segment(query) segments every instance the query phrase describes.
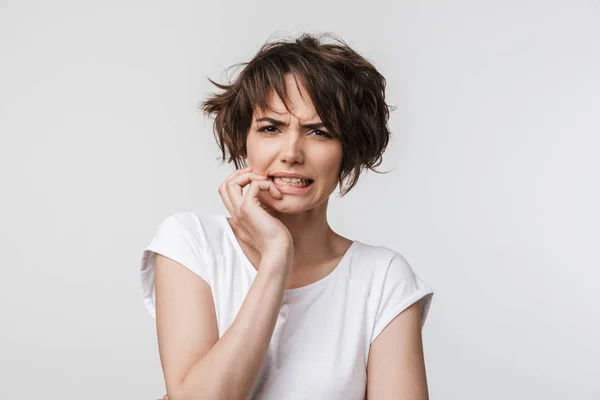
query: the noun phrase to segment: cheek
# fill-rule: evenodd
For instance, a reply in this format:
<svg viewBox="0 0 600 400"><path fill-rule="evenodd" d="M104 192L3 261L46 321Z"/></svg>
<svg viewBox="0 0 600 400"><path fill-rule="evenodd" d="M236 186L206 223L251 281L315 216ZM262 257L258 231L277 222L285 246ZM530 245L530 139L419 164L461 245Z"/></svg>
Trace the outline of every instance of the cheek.
<svg viewBox="0 0 600 400"><path fill-rule="evenodd" d="M265 146L256 141L248 140L246 146L247 151L246 156L249 166L253 167L254 172L259 174L264 172L269 165L270 161L270 157L271 151Z"/></svg>
<svg viewBox="0 0 600 400"><path fill-rule="evenodd" d="M320 197L325 196L329 196L336 189L338 182L339 169L341 165L341 155L334 150L327 153L326 156L313 159L312 165L316 174L317 185L315 193Z"/></svg>
<svg viewBox="0 0 600 400"><path fill-rule="evenodd" d="M342 152L340 148L332 148L319 159L321 160L319 169L323 178L328 181L332 181L336 182L341 166L342 156Z"/></svg>

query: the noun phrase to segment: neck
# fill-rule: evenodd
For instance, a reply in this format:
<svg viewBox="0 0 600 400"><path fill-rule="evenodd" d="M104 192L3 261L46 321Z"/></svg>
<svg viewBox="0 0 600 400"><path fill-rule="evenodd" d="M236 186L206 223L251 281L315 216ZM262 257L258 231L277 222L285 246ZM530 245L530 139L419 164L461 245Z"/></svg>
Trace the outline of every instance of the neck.
<svg viewBox="0 0 600 400"><path fill-rule="evenodd" d="M339 242L340 236L334 232L330 227L327 220L327 200L319 206L313 209L297 214L289 214L281 213L271 209L267 210L271 215L279 220L287 227L293 239L295 257L294 258L294 265L314 265L338 252Z"/></svg>

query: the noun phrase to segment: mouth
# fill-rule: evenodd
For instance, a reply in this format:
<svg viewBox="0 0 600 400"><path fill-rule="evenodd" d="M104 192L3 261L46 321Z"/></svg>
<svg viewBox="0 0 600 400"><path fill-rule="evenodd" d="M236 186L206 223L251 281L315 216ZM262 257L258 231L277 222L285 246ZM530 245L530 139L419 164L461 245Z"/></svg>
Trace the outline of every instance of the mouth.
<svg viewBox="0 0 600 400"><path fill-rule="evenodd" d="M284 179L280 177L269 176L268 178L275 183L276 186L281 192L293 194L296 193L303 193L308 191L313 186L314 180L310 179Z"/></svg>

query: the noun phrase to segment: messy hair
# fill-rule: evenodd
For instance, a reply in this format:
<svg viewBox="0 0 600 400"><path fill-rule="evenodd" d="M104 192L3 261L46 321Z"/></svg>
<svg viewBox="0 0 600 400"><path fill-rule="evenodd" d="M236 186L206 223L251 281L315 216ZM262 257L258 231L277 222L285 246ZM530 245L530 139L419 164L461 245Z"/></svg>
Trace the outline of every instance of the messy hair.
<svg viewBox="0 0 600 400"><path fill-rule="evenodd" d="M363 169L370 169L379 174L374 168L381 164L383 153L389 143L390 131L388 125L389 111L395 109L385 103L385 92L386 80L370 62L351 48L342 40L328 33L317 35L303 33L294 39L266 42L249 62L235 64L231 67L244 67L234 80L228 84L219 84L208 78L210 82L220 89L222 93L212 94L198 106L207 116L214 116L213 133L223 156L222 160L235 164L236 169L246 167L246 138L255 110L271 109L267 103L268 93L274 90L289 110L284 74L289 73L305 88L321 120L333 138L338 139L342 145L342 163L338 179L341 197L355 186Z"/></svg>

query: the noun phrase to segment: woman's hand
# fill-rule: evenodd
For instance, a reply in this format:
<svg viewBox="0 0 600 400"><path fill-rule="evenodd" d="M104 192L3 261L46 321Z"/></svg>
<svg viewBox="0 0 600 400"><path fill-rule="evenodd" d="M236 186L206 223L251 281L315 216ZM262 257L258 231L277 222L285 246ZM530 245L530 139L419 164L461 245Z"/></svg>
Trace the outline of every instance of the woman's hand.
<svg viewBox="0 0 600 400"><path fill-rule="evenodd" d="M282 199L283 196L272 181L265 176L256 174L251 171L250 167L233 172L223 183L218 190L225 205L229 211L234 224L242 230L241 240L248 243L260 253L262 259L267 258L271 260L278 260L272 265L280 265L289 272L293 258L293 242L291 234L284 224L265 210L266 205L262 204L258 198L259 193L263 191L268 193L276 199ZM247 192L243 196L243 188L249 184Z"/></svg>

